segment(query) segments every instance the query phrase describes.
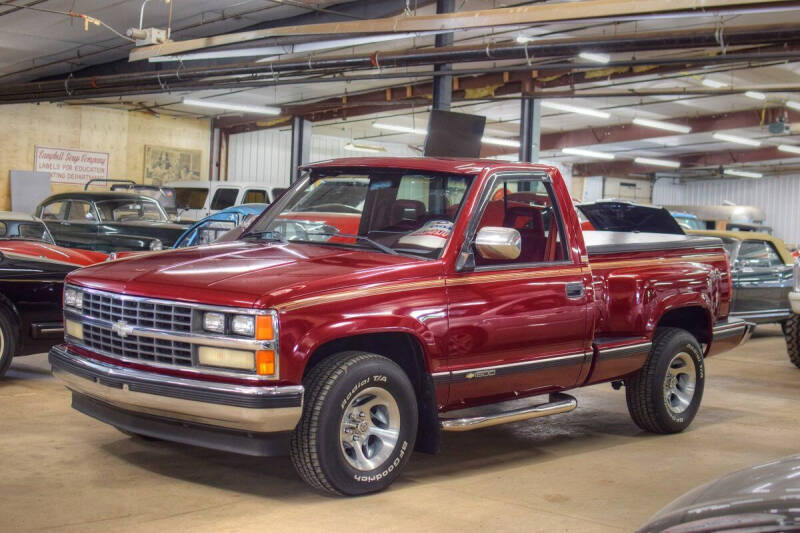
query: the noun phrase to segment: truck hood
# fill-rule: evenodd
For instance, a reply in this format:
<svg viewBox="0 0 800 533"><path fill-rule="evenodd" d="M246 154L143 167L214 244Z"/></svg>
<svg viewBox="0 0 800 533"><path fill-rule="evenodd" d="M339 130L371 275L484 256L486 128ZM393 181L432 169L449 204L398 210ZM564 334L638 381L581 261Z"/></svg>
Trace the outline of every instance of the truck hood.
<svg viewBox="0 0 800 533"><path fill-rule="evenodd" d="M370 284L424 275L429 276L441 271L440 262L332 246L309 244L235 242L141 254L76 271L67 278L68 282L91 288L140 296L237 307L268 307L316 293L357 285Z"/></svg>

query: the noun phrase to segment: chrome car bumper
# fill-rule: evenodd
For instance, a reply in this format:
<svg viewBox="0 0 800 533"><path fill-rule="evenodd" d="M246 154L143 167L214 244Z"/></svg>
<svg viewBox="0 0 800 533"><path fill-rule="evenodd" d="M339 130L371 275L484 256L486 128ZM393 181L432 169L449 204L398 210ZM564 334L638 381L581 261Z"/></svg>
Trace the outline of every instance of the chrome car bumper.
<svg viewBox="0 0 800 533"><path fill-rule="evenodd" d="M800 292L792 291L789 294L789 300L792 311L795 314L800 314Z"/></svg>
<svg viewBox="0 0 800 533"><path fill-rule="evenodd" d="M236 385L181 378L151 373L89 359L78 355L59 345L52 348L48 355L54 376L61 380L73 393L73 407L103 421L129 431L175 441L255 455L273 455L267 448L254 451L252 445L253 437L267 437L271 434L287 434L294 429L302 414L303 386L269 387ZM239 450L233 438L239 435L252 443ZM222 439L229 444L219 446L217 442L223 434L232 438Z"/></svg>

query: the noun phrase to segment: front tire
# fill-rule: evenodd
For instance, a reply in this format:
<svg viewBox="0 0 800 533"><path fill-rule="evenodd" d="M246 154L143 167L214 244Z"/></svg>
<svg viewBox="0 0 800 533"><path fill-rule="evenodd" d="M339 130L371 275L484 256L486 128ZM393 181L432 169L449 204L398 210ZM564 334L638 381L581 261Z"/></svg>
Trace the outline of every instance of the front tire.
<svg viewBox="0 0 800 533"><path fill-rule="evenodd" d="M787 351L791 362L800 369L800 315L793 314L792 316L783 323L783 331L787 347Z"/></svg>
<svg viewBox="0 0 800 533"><path fill-rule="evenodd" d="M642 369L634 376L625 380L628 410L633 420L641 429L654 433L664 434L681 432L691 424L699 408L703 394L705 373L703 355L699 344L695 337L686 331L678 328L660 328L655 333L650 354Z"/></svg>
<svg viewBox="0 0 800 533"><path fill-rule="evenodd" d="M414 447L417 429L418 415L416 396L407 375L395 362L376 354L350 351L332 355L313 368L304 381L306 387L302 417L292 436L290 443L290 457L300 477L314 488L332 494L353 496L376 492L385 489L397 478L409 458Z"/></svg>
<svg viewBox="0 0 800 533"><path fill-rule="evenodd" d="M8 369L16 352L18 335L18 331L14 326L14 321L7 310L3 307L0 307L0 378L4 376Z"/></svg>

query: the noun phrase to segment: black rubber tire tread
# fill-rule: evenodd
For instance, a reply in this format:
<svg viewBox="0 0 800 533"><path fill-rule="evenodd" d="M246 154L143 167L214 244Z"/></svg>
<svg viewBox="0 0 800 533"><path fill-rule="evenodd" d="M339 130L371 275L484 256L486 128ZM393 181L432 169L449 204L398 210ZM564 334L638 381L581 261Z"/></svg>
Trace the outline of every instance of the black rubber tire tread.
<svg viewBox="0 0 800 533"><path fill-rule="evenodd" d="M654 394L663 392L663 377L658 375L659 362L673 354L668 351L669 346L676 339L684 337L686 341L694 345L698 353L703 354L700 346L695 337L685 330L678 328L664 327L658 329L654 335L650 354L644 365L637 374L625 380L626 400L628 409L631 417L637 426L646 431L658 434L666 434L679 432L689 425L694 417L693 413L688 423L684 427L677 429L668 425L663 416L655 407ZM696 392L693 401L699 403L702 397L702 385L701 380L704 375L704 368L700 367L701 375L698 379L700 387ZM702 355L700 355L700 365L703 365Z"/></svg>
<svg viewBox="0 0 800 533"><path fill-rule="evenodd" d="M398 365L386 357L376 354L357 351L348 351L332 355L315 366L304 379L305 392L303 410L303 414L290 439L290 457L300 477L313 488L332 495L344 495L346 494L334 487L323 471L318 453L320 417L322 406L336 381L346 375L351 367L365 361L374 360L397 367L398 371L403 372Z"/></svg>
<svg viewBox="0 0 800 533"><path fill-rule="evenodd" d="M15 326L15 322L10 314L11 312L4 306L0 305L0 329L2 329L3 341L3 350L0 354L0 379L4 376L10 366L16 352L19 332Z"/></svg>
<svg viewBox="0 0 800 533"><path fill-rule="evenodd" d="M787 346L787 350L790 361L800 369L800 315L795 314L784 322L784 335Z"/></svg>

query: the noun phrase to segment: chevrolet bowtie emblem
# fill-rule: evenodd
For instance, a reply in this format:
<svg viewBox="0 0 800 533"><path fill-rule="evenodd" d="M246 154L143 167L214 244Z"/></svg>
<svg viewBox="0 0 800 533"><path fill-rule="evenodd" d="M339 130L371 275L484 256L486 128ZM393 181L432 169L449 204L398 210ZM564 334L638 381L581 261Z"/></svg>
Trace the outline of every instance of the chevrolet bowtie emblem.
<svg viewBox="0 0 800 533"><path fill-rule="evenodd" d="M112 331L122 338L126 337L133 332L133 327L129 325L125 320L119 320L112 325Z"/></svg>

